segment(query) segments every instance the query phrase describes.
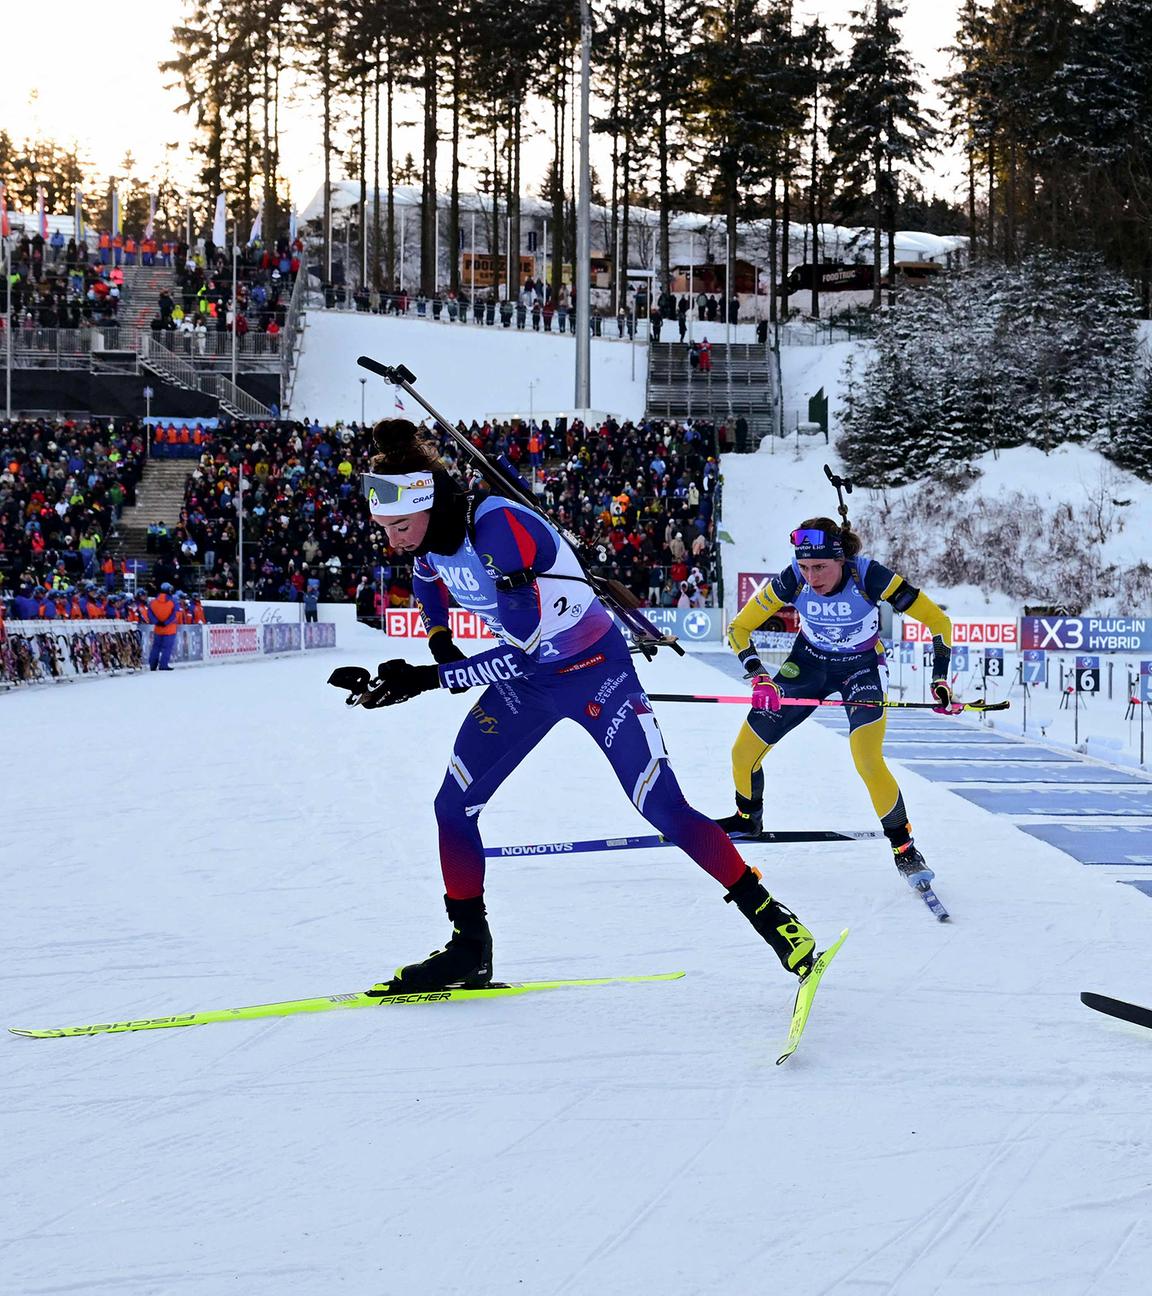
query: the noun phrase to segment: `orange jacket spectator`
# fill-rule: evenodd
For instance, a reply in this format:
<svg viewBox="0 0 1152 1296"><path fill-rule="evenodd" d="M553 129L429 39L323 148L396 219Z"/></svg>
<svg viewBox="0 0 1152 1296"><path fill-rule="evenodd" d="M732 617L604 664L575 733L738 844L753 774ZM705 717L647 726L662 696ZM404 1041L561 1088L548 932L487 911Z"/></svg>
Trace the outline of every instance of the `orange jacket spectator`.
<svg viewBox="0 0 1152 1296"><path fill-rule="evenodd" d="M194 604L192 611L191 619L192 623L201 625L206 623L206 617L204 609L199 599L197 599Z"/></svg>
<svg viewBox="0 0 1152 1296"><path fill-rule="evenodd" d="M149 602L148 607L153 619L155 635L168 636L176 634L178 623L176 606L169 594L163 591Z"/></svg>

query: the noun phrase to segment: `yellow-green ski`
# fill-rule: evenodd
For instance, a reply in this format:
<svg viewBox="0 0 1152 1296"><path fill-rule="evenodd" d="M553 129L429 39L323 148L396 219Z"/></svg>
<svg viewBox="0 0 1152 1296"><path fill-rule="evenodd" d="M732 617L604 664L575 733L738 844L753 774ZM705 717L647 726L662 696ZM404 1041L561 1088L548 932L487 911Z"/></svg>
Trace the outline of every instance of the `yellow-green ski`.
<svg viewBox="0 0 1152 1296"><path fill-rule="evenodd" d="M783 1053L777 1058L777 1065L781 1065L789 1059L795 1051L800 1041L811 1009L812 1003L824 972L844 942L849 932L845 928L833 945L818 956L810 972L801 982L797 990L787 1045Z"/></svg>
<svg viewBox="0 0 1152 1296"><path fill-rule="evenodd" d="M81 1026L50 1029L9 1028L11 1033L31 1038L56 1038L196 1026L228 1021L278 1017L356 1008L382 1007L516 996L539 991L601 985L672 980L681 978L686 974L682 971L663 974L508 983L496 983L479 989L455 989L379 996L360 992L218 1010L212 1010L146 1019L136 1019Z"/></svg>

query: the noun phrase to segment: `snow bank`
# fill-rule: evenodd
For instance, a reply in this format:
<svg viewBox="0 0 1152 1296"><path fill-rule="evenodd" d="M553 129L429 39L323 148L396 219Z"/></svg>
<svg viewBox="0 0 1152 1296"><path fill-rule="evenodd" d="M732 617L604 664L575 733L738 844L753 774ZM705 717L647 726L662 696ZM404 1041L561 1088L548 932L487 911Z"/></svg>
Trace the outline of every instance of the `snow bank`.
<svg viewBox="0 0 1152 1296"><path fill-rule="evenodd" d="M1148 538L1152 531L1152 486L1115 466L1098 453L1083 446L1064 445L1046 455L1035 447L1020 447L980 457L972 464L982 474L962 497L994 503L1027 496L1032 522L1040 529L1066 505L1084 526L1083 545L1105 566L1126 570L1148 559ZM765 441L757 455L727 456L724 461L723 527L734 542L723 551L729 612L734 612L738 571L774 571L790 558L788 530L807 515L835 515L836 498L822 471L823 463L844 471L833 445L825 445L823 437ZM930 556L922 568L904 574L943 597L955 615L1022 615L1022 603L994 590L980 589L970 584L944 587L935 579L930 554L948 539L940 534L938 517L923 516L923 534L913 540L920 553ZM884 516L923 497L924 485L915 483L898 489L875 491L857 488L849 500L851 518L869 546L883 530ZM796 397L835 382L836 357L811 357L858 344L806 349L785 377L785 404L798 403ZM1107 588L1064 590L1066 598L1085 600L1084 615L1107 613L1141 615L1147 608L1110 606ZM1038 567L1034 575L1037 595L1053 583L1053 572ZM764 522L767 507L774 522L768 527ZM878 546L875 555L883 561L886 552Z"/></svg>

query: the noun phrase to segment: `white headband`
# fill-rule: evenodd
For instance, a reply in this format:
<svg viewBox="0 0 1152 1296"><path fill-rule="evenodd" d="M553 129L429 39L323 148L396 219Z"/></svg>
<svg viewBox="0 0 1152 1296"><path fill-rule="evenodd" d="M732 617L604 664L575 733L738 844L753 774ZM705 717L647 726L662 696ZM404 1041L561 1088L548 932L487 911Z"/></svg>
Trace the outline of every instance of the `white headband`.
<svg viewBox="0 0 1152 1296"><path fill-rule="evenodd" d="M418 472L398 474L365 474L362 481L362 491L368 501L370 513L374 519L396 517L429 510L432 506L435 492L435 484L431 469Z"/></svg>

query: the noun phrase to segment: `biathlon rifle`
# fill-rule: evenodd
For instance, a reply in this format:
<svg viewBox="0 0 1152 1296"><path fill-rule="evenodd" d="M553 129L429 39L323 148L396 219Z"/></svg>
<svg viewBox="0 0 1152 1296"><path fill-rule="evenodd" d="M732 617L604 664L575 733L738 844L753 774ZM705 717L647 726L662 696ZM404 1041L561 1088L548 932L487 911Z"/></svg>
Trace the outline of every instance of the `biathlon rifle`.
<svg viewBox="0 0 1152 1296"><path fill-rule="evenodd" d="M616 615L633 638L633 649L651 660L660 647L669 647L682 656L685 651L673 635L663 633L646 618L640 603L630 591L618 581L594 575L587 569L592 559L579 539L546 515L514 468L492 460L437 411L415 388L416 376L403 365L386 365L366 356L360 356L357 363L361 367L381 377L409 395L427 412L439 429L467 458L494 494L513 500L534 512L560 533L571 548L584 574L580 577L559 575L548 578L574 580L588 585L599 599Z"/></svg>

